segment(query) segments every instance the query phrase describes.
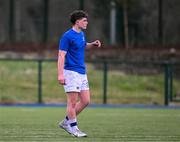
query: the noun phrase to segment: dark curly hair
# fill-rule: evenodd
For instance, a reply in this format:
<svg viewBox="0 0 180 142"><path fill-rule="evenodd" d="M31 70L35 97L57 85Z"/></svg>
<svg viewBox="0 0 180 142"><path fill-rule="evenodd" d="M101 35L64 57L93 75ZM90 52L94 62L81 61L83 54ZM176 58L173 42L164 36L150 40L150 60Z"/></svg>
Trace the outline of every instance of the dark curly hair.
<svg viewBox="0 0 180 142"><path fill-rule="evenodd" d="M70 20L73 25L75 24L76 20L79 20L83 18L88 18L88 16L87 12L86 12L82 10L77 10L73 11L70 15Z"/></svg>

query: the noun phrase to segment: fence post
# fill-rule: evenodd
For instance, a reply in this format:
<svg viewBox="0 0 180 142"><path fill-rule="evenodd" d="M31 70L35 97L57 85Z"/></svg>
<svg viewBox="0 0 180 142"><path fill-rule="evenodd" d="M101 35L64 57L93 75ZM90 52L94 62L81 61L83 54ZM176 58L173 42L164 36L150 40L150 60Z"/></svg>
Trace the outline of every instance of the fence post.
<svg viewBox="0 0 180 142"><path fill-rule="evenodd" d="M164 101L166 102L164 102L166 106L169 104L169 100L172 100L172 87L173 83L172 72L172 65L168 63L166 64L165 65L165 87L164 85L165 89L165 100Z"/></svg>
<svg viewBox="0 0 180 142"><path fill-rule="evenodd" d="M38 60L38 103L42 103L42 60Z"/></svg>
<svg viewBox="0 0 180 142"><path fill-rule="evenodd" d="M173 101L173 67L171 63L169 66L170 67L169 70L169 80L170 78L169 82L170 81L169 85L170 91L169 89L170 93L169 91L170 95L170 101Z"/></svg>
<svg viewBox="0 0 180 142"><path fill-rule="evenodd" d="M165 93L164 100L164 105L167 106L169 102L168 103L169 99L168 101L169 91L168 78L169 67L168 64L165 64L165 83L164 81L165 85L164 88L165 86L165 91L164 89Z"/></svg>
<svg viewBox="0 0 180 142"><path fill-rule="evenodd" d="M103 104L107 104L107 75L108 69L108 65L107 61L104 61L103 64L104 68L103 81Z"/></svg>

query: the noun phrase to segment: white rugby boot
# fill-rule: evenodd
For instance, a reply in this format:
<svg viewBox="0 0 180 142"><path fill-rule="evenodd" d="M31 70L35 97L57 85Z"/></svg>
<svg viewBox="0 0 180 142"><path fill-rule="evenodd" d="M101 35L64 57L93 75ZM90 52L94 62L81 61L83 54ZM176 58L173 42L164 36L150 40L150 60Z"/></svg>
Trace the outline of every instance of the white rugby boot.
<svg viewBox="0 0 180 142"><path fill-rule="evenodd" d="M70 134L72 133L72 129L70 125L66 123L65 122L64 120L59 123L59 127L63 129Z"/></svg>
<svg viewBox="0 0 180 142"><path fill-rule="evenodd" d="M87 137L87 134L81 131L77 128L73 128L72 130L71 128L71 135L72 135L76 137Z"/></svg>

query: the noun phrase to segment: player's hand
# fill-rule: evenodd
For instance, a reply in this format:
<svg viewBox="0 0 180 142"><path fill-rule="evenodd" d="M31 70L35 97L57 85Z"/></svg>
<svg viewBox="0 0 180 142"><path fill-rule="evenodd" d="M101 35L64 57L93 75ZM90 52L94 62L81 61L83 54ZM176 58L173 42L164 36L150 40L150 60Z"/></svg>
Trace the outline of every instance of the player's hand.
<svg viewBox="0 0 180 142"><path fill-rule="evenodd" d="M64 85L65 85L65 80L63 75L59 75L58 78L58 80L59 84Z"/></svg>
<svg viewBox="0 0 180 142"><path fill-rule="evenodd" d="M92 45L97 47L101 47L101 42L98 40L94 40L96 41L92 42Z"/></svg>

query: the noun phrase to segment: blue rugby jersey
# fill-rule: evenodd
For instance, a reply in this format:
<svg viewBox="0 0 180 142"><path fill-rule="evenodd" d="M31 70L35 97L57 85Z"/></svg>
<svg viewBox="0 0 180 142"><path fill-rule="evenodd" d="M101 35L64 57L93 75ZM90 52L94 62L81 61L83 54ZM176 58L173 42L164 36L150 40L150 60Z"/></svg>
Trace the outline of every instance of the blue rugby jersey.
<svg viewBox="0 0 180 142"><path fill-rule="evenodd" d="M81 74L86 74L86 71L84 57L84 51L86 46L86 42L84 34L84 32L82 31L79 33L75 31L72 29L69 30L63 34L62 38L60 39L59 50L62 50L67 52L65 59L65 64L64 69L69 70L71 70L77 72Z"/></svg>

